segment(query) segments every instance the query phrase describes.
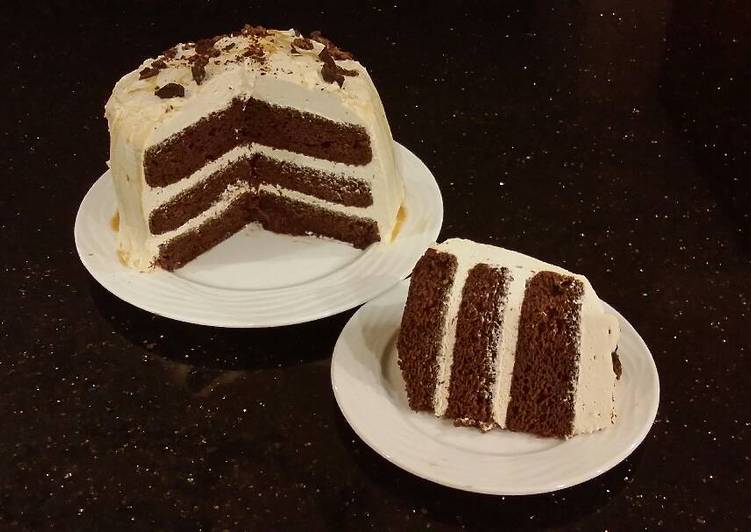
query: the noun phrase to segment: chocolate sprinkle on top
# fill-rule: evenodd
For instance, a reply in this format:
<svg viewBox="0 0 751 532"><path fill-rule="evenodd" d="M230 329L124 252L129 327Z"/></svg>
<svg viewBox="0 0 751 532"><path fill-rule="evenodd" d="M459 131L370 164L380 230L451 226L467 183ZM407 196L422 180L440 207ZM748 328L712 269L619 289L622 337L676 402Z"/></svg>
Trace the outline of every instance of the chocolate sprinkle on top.
<svg viewBox="0 0 751 532"><path fill-rule="evenodd" d="M354 59L353 55L350 52L344 51L337 47L333 42L322 35L320 31L314 31L310 34L310 38L324 45L333 58L337 60L345 60Z"/></svg>
<svg viewBox="0 0 751 532"><path fill-rule="evenodd" d="M265 52L261 46L257 44L250 44L246 50L242 55L245 57L250 57L254 59L259 61L263 61Z"/></svg>
<svg viewBox="0 0 751 532"><path fill-rule="evenodd" d="M155 90L155 94L159 97L164 99L176 97L184 97L185 93L184 87L182 85L175 83L168 83L162 87Z"/></svg>
<svg viewBox="0 0 751 532"><path fill-rule="evenodd" d="M293 46L300 49L309 50L313 49L313 43L308 39L300 37L294 39L292 43Z"/></svg>
<svg viewBox="0 0 751 532"><path fill-rule="evenodd" d="M154 76L158 74L159 70L166 68L166 64L164 60L160 59L155 59L151 64L140 71L139 75L139 79L146 79Z"/></svg>
<svg viewBox="0 0 751 532"><path fill-rule="evenodd" d="M336 71L337 66L332 66L326 62L321 69L321 73L324 80L330 83L338 83L340 87L343 86L344 80L344 76Z"/></svg>
<svg viewBox="0 0 751 532"><path fill-rule="evenodd" d="M178 47L174 46L164 51L161 55L162 55L167 59L173 59L176 57L177 53L177 48Z"/></svg>
<svg viewBox="0 0 751 532"><path fill-rule="evenodd" d="M206 74L205 67L208 62L208 57L204 56L198 56L191 68L191 72L194 79L199 86L205 78Z"/></svg>
<svg viewBox="0 0 751 532"><path fill-rule="evenodd" d="M220 55L220 51L214 47L215 39L202 39L197 42L195 47L196 49L196 53L203 56L216 57Z"/></svg>
<svg viewBox="0 0 751 532"><path fill-rule="evenodd" d="M341 88L344 82L344 76L358 76L358 71L345 69L337 65L336 64L328 48L323 48L318 56L323 63L321 71L322 76L325 81L332 83L337 82Z"/></svg>
<svg viewBox="0 0 751 532"><path fill-rule="evenodd" d="M323 63L328 64L328 63L335 64L334 59L331 55L327 48L323 48L325 49L322 49L318 56Z"/></svg>
<svg viewBox="0 0 751 532"><path fill-rule="evenodd" d="M139 72L139 79L143 80L144 79L150 78L157 75L159 71L160 70L149 66L148 66Z"/></svg>
<svg viewBox="0 0 751 532"><path fill-rule="evenodd" d="M193 80L200 86L206 78L206 66L213 58L215 64L221 64L217 58L223 53L216 47L216 43L228 35L220 35L210 38L202 39L194 43L186 43L165 50L162 55L139 72L140 79L146 79L157 75L160 69L168 68L168 63L176 58L182 45L183 52L194 48L195 52L189 56L185 55L180 63L184 65L186 60L190 67ZM313 40L325 45L318 58L324 63L320 71L325 81L343 86L346 76L357 76L359 72L339 67L335 61L353 59L352 54L340 49L331 41L323 36L320 31L311 32L310 38L303 37L296 29L289 53L300 56L302 50L315 50ZM267 52L258 40L271 34L264 26L253 26L246 24L241 31L230 34L248 37L248 45L239 57L232 58L231 62L239 61L243 57L247 57L264 64ZM175 83L170 83L154 91L159 96L165 99L184 95L184 87ZM221 49L226 52L236 47L236 43L229 43Z"/></svg>
<svg viewBox="0 0 751 532"><path fill-rule="evenodd" d="M344 67L337 66L338 72L339 72L345 76L354 77L359 75L359 72L355 70L348 69L342 68Z"/></svg>
<svg viewBox="0 0 751 532"><path fill-rule="evenodd" d="M269 33L265 27L261 26L252 26L247 24L242 28L241 34L247 36L252 36L263 37L269 35Z"/></svg>

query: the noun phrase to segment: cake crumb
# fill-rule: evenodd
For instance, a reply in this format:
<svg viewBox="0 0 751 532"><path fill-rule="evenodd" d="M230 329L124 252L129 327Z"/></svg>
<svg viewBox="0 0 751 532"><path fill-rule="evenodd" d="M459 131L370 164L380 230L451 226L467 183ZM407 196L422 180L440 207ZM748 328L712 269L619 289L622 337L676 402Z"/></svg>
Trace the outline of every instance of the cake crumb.
<svg viewBox="0 0 751 532"><path fill-rule="evenodd" d="M120 218L119 215L119 210L116 210L114 214L110 220L110 226L112 230L116 232L119 231Z"/></svg>

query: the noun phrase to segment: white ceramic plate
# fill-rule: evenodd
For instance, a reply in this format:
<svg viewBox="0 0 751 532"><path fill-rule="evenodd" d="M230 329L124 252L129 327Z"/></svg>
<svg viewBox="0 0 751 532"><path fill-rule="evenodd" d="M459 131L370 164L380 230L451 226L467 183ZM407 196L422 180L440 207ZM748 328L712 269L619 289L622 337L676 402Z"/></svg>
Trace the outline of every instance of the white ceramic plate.
<svg viewBox="0 0 751 532"><path fill-rule="evenodd" d="M435 418L431 413L417 413L409 409L403 380L398 367L395 343L408 290L408 281L404 281L359 309L345 326L335 347L332 362L332 383L336 399L347 421L364 442L392 463L420 477L451 487L474 492L502 495L517 495L549 492L578 484L605 472L626 458L645 438L655 418L659 400L659 384L657 371L649 350L633 327L615 310L607 306L621 320L622 334L618 351L623 367L623 375L616 388L616 404L619 420L614 426L594 434L577 436L568 440L548 439L496 429L485 433L473 428L454 427L450 420Z"/></svg>
<svg viewBox="0 0 751 532"><path fill-rule="evenodd" d="M74 231L77 249L84 266L101 285L119 298L149 312L185 322L222 327L273 327L311 321L350 309L382 293L409 275L417 260L438 236L443 216L441 192L429 170L413 153L396 143L396 155L406 186L405 217L395 240L390 243L375 243L363 251L339 242L311 237L296 237L271 233L254 226L248 227L175 272L159 270L143 273L124 267L116 253L116 236L110 222L116 210L114 188L108 171L99 178L84 198L77 214Z"/></svg>

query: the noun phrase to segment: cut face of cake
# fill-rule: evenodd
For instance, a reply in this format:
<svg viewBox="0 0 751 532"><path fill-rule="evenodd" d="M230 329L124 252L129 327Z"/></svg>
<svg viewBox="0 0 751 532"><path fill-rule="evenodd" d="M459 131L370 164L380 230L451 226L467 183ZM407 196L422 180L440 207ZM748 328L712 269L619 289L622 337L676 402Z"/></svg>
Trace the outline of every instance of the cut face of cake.
<svg viewBox="0 0 751 532"><path fill-rule="evenodd" d="M587 279L520 253L460 239L452 239L430 248L417 264L413 272L397 344L399 362L411 408L451 418L459 425L476 426L486 430L496 427L548 437L564 438L605 428L615 422L614 391L621 369L616 352L620 330L617 318L607 313Z"/></svg>
<svg viewBox="0 0 751 532"><path fill-rule="evenodd" d="M123 77L116 85L106 107L111 143L109 163L116 191L120 221L118 244L121 258L130 266L142 270L156 266L169 270L180 267L252 222L279 233L328 237L363 248L377 241L389 241L403 198L403 183L396 164L391 133L377 92L364 66L317 33L306 39L295 32L246 26L241 32L175 46Z"/></svg>

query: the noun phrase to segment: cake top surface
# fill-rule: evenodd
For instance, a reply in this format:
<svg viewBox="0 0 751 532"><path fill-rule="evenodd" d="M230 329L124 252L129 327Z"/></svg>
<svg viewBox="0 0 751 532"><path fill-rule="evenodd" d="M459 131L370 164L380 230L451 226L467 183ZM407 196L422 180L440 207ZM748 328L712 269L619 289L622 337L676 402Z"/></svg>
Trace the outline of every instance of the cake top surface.
<svg viewBox="0 0 751 532"><path fill-rule="evenodd" d="M475 242L467 239L453 238L432 246L435 250L453 254L461 261L473 264L481 263L509 268L513 277L514 271L535 273L543 271L551 271L563 275L573 277L582 282L584 291L581 303L584 312L593 312L599 314L603 313L604 309L589 281L585 276L573 273L563 268L518 252L495 246Z"/></svg>
<svg viewBox="0 0 751 532"><path fill-rule="evenodd" d="M180 110L200 106L201 114L218 110L234 97L257 96L279 105L310 100L316 113L332 120L346 122L361 122L363 113L372 114L373 100L378 98L365 68L348 52L342 50L316 31L306 38L294 30L274 30L246 25L241 31L193 42L181 43L144 62L118 81L106 106L106 114L111 123L133 115L138 115L138 122L130 127L143 133L156 130ZM162 140L163 135L157 135L151 142ZM334 97L344 107L331 103ZM302 94L312 95L305 99Z"/></svg>
<svg viewBox="0 0 751 532"><path fill-rule="evenodd" d="M246 25L240 32L221 35L193 42L180 43L165 51L155 58L147 59L136 69L125 77L128 83L123 83L131 92L151 89L155 97L165 99L188 97L202 85L210 80L213 74L238 66L263 76L267 75L289 79L323 90L340 90L347 93L354 83L347 83L348 78L355 78L360 75L362 68L350 52L342 50L318 32L313 32L310 37L304 37L295 30L275 30Z"/></svg>
<svg viewBox="0 0 751 532"><path fill-rule="evenodd" d="M453 238L433 246L435 250L451 253L471 263L483 263L508 267L508 268L527 269L533 271L552 271L564 275L572 276L584 280L583 276L571 272L563 268L521 253L492 245L484 244L461 238Z"/></svg>

